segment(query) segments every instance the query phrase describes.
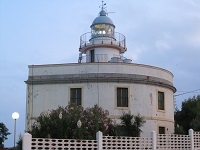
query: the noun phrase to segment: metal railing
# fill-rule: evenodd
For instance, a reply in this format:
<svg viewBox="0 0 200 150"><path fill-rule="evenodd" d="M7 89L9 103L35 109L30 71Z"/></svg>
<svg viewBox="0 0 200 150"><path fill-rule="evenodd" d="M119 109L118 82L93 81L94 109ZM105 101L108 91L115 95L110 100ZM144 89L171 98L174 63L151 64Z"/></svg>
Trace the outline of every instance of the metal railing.
<svg viewBox="0 0 200 150"><path fill-rule="evenodd" d="M101 43L102 44L104 44L117 45L125 49L126 49L126 38L123 34L116 32L115 31L114 35L108 34L93 34L90 32L88 32L81 35L80 40L80 49L89 45L89 44L93 44L93 45Z"/></svg>

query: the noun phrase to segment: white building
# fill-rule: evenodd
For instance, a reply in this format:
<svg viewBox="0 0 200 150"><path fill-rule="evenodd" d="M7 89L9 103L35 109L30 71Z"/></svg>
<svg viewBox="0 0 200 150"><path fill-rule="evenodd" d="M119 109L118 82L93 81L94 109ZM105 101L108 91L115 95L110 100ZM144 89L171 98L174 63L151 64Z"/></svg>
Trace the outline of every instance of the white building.
<svg viewBox="0 0 200 150"><path fill-rule="evenodd" d="M80 39L79 59L77 63L56 64L40 65L29 65L29 76L26 82L27 86L27 105L26 130L30 129L31 125L34 121L34 118L39 116L42 111L50 109L55 109L59 106L67 106L69 102L85 107L93 107L96 103L105 110L109 110L109 117L117 120L124 110L126 112L131 111L132 114L144 117L146 122L142 128L142 136L149 136L149 132L153 130L162 133L174 133L174 104L173 95L176 90L173 84L173 74L165 69L147 65L132 63L130 59L126 59L123 55L127 49L126 46L126 39L123 34L115 32L115 26L111 19L107 15L106 11L102 8L98 17L93 22L91 26L91 32L83 34Z"/></svg>

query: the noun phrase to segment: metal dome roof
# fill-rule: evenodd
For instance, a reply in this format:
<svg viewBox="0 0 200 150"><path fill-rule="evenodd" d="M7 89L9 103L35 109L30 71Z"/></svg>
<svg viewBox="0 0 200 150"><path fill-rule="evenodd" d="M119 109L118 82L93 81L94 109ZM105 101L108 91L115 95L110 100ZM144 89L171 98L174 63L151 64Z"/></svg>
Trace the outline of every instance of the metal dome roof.
<svg viewBox="0 0 200 150"><path fill-rule="evenodd" d="M91 26L91 27L97 24L107 24L111 25L115 27L115 26L112 20L108 17L106 12L103 10L101 10L98 17L95 18Z"/></svg>

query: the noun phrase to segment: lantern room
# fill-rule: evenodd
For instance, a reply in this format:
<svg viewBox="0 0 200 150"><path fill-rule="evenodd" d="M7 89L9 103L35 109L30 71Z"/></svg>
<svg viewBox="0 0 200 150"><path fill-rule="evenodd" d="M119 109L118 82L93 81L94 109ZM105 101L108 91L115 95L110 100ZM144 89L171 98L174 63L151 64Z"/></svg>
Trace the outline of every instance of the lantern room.
<svg viewBox="0 0 200 150"><path fill-rule="evenodd" d="M78 62L80 63L83 62L91 63L92 62L111 62L116 60L120 60L118 61L121 62L122 55L126 50L126 39L124 35L115 31L115 26L112 20L109 18L104 6L105 4L102 3L102 7L100 12L99 13L98 17L96 17L93 21L91 27L90 25L91 31L91 32L84 33L80 38L80 45L79 52L80 50Z"/></svg>

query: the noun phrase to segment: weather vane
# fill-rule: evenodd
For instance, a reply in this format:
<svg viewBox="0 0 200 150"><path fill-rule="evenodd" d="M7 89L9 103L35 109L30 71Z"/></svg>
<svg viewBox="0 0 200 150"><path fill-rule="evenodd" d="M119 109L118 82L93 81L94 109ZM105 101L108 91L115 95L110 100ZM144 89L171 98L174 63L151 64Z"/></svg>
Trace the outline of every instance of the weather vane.
<svg viewBox="0 0 200 150"><path fill-rule="evenodd" d="M102 5L99 6L100 9L100 6L103 11L105 8L104 6L107 4L103 2L105 1L102 1Z"/></svg>

